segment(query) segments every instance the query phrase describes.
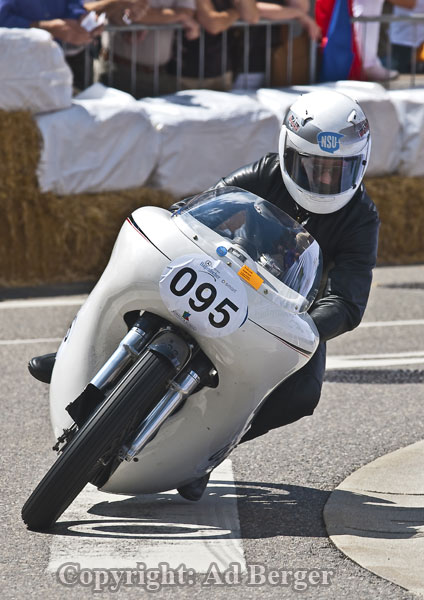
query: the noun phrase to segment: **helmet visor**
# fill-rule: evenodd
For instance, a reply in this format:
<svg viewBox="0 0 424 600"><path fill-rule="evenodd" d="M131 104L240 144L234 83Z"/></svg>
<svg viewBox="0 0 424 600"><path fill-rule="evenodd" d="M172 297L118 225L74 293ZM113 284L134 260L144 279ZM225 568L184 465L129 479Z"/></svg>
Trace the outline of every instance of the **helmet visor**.
<svg viewBox="0 0 424 600"><path fill-rule="evenodd" d="M356 185L361 164L365 157L361 155L346 157L326 157L301 153L291 146L287 145L284 155L284 165L288 175L297 185L306 191L321 195L336 195L347 191Z"/></svg>

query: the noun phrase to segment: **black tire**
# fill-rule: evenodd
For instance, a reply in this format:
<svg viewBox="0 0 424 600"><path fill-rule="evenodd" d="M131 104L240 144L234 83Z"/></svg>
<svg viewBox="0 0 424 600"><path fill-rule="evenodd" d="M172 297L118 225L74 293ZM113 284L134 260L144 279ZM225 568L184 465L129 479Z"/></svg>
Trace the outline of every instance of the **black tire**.
<svg viewBox="0 0 424 600"><path fill-rule="evenodd" d="M22 518L30 530L45 530L52 526L90 480L99 464L99 459L118 450L131 429L144 418L163 395L169 380L175 373L175 369L169 360L148 350L136 363L103 403L79 430L35 489L22 508Z"/></svg>

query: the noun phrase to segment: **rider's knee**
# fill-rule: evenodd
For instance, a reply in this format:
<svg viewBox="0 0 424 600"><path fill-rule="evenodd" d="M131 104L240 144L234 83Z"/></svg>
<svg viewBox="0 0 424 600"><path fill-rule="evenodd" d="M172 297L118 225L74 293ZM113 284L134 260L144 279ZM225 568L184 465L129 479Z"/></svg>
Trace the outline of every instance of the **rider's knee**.
<svg viewBox="0 0 424 600"><path fill-rule="evenodd" d="M312 415L319 402L321 395L321 384L314 376L305 376L298 388L294 396L294 400L298 412L303 414L303 416L307 416Z"/></svg>

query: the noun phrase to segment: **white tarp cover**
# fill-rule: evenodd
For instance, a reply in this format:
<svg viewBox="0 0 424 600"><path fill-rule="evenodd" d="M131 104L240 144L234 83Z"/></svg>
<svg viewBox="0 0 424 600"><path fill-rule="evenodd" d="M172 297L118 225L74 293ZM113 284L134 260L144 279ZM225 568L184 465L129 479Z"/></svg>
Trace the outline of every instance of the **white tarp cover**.
<svg viewBox="0 0 424 600"><path fill-rule="evenodd" d="M402 123L400 163L398 171L401 175L413 177L420 177L424 176L424 89L420 88L415 89L395 90L389 92L390 98L397 112L398 120Z"/></svg>
<svg viewBox="0 0 424 600"><path fill-rule="evenodd" d="M143 107L160 135L161 140L159 160L149 184L169 191L177 197L181 197L205 190L233 170L260 158L264 153L278 149L279 122L275 115L247 94L235 94L205 90L189 90L168 96L139 100L138 104Z"/></svg>
<svg viewBox="0 0 424 600"><path fill-rule="evenodd" d="M36 29L0 28L0 109L12 111L17 110L28 110L34 113L50 111L66 108L71 105L72 93L72 73L64 58L63 51L47 31Z"/></svg>
<svg viewBox="0 0 424 600"><path fill-rule="evenodd" d="M129 94L108 88L96 83L73 101L73 105L68 109L35 117L43 139L43 147L38 172L39 185L42 192L51 191L60 194L68 194L88 192L125 189L142 186L146 181L157 162L159 147L158 134L145 111Z"/></svg>
<svg viewBox="0 0 424 600"><path fill-rule="evenodd" d="M320 89L324 87L339 91L357 100L363 109L369 121L372 141L370 161L367 171L367 176L379 176L395 172L400 164L402 148L401 141L402 137L401 132L404 123L400 121L390 95L380 84L368 82L344 81L306 86L294 86L290 88L271 89L265 88L257 91L256 96L258 101L277 115L281 124L289 107L295 100L298 95Z"/></svg>

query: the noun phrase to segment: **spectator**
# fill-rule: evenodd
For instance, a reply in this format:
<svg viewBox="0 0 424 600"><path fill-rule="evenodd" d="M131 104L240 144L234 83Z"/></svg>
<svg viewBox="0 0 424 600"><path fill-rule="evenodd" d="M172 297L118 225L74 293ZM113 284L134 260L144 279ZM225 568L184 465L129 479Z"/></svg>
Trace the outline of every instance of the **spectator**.
<svg viewBox="0 0 424 600"><path fill-rule="evenodd" d="M389 36L392 52L392 61L394 66L402 73L410 73L412 70L412 59L413 53L424 43L424 23L413 23L409 21L395 21L390 24L389 31ZM402 7L394 7L393 12L394 16L409 16L415 14L424 14L424 0L416 0L415 5L409 9ZM416 64L418 71L420 66Z"/></svg>
<svg viewBox="0 0 424 600"><path fill-rule="evenodd" d="M164 28L157 31L117 34L113 37L113 56L108 56L113 63L112 70L112 79L109 81L109 66L107 60L101 60L101 81L119 89L131 93L138 98L156 93L163 94L176 92L176 78L166 71L166 66L172 55L172 46L174 38L174 30ZM195 0L150 0L149 5L145 13L131 20L135 22L150 25L164 25L179 23L183 26L186 39L192 40L198 38L200 31L200 26L194 18L195 8ZM136 44L135 67L135 82L132 81L132 46L133 40ZM157 63L159 76L158 89L154 90L155 82L154 67ZM117 18L112 17L111 22L115 24L123 24L120 14ZM110 37L106 44L112 50Z"/></svg>
<svg viewBox="0 0 424 600"><path fill-rule="evenodd" d="M257 5L259 13L259 17L268 20L296 20L304 29L311 40L318 41L321 36L321 32L320 28L309 13L310 8L309 1L297 0L258 0ZM249 36L249 68L248 73L244 73L243 63L241 59L239 69L240 73L237 77L234 83L233 89L256 89L264 85L265 81L266 59L266 34L265 27L256 27L250 29ZM273 27L271 37L271 45L274 47L280 45L280 37L281 29Z"/></svg>
<svg viewBox="0 0 424 600"><path fill-rule="evenodd" d="M98 14L105 13L107 17L115 22L121 22L128 23L140 19L146 12L148 8L148 0L95 0L84 3L85 8L89 11L94 11Z"/></svg>
<svg viewBox="0 0 424 600"><path fill-rule="evenodd" d="M80 25L80 19L87 13L82 0L77 1L63 0L48 0L44 1L30 0L0 0L0 27L21 28L37 27L49 31L55 39L76 44L86 44L91 42L93 36Z"/></svg>
<svg viewBox="0 0 424 600"><path fill-rule="evenodd" d="M74 86L81 88L84 82L85 65L83 48L92 43L95 38L100 35L101 28L96 28L90 32L81 25L81 21L87 13L82 0L0 0L0 27L17 28L27 28L34 27L46 30L58 41L65 45L65 55L66 53L66 45L72 45L72 51L66 57L74 76Z"/></svg>
<svg viewBox="0 0 424 600"><path fill-rule="evenodd" d="M358 49L351 21L353 0L315 0L315 18L322 32L319 73L319 80L322 82L342 80L357 80L362 78L362 68Z"/></svg>
<svg viewBox="0 0 424 600"><path fill-rule="evenodd" d="M289 20L294 19L298 21L307 32L310 38L316 41L320 39L321 33L320 28L314 19L310 15L310 7L309 0L282 0L281 4L261 0L257 2L260 17L265 19L274 20Z"/></svg>
<svg viewBox="0 0 424 600"><path fill-rule="evenodd" d="M380 31L380 21L374 21L372 22L357 22L354 24L355 34L359 43L362 60L363 72L364 79L371 81L386 81L394 79L399 75L398 71L385 68L377 54ZM353 0L353 16L358 17L362 16L367 17L373 16L378 17L382 14L384 0ZM415 5L415 0L389 0L392 4L411 8Z"/></svg>
<svg viewBox="0 0 424 600"><path fill-rule="evenodd" d="M126 11L130 17L135 5L145 5L148 0L99 0L85 3L84 0L0 0L0 27L17 28L28 28L33 27L43 29L49 32L53 38L63 45L66 59L73 73L74 79L74 88L83 89L85 82L85 61L84 48L98 39L102 31L102 27L98 26L88 31L83 21L89 11L94 11L99 14L103 12L107 14L118 11L122 14Z"/></svg>
<svg viewBox="0 0 424 600"><path fill-rule="evenodd" d="M240 19L250 24L256 23L259 18L259 12L255 0L197 0L197 6L196 17L200 24L205 29L204 40L204 67L203 78L199 78L199 40L184 40L183 49L181 88L186 89L204 88L221 91L226 91L231 89L233 77L233 69L231 47L231 36L227 44L230 50L225 57L227 64L223 73L222 60L224 49L222 32L228 30L231 25ZM176 74L176 63L175 58L170 65L170 71Z"/></svg>

